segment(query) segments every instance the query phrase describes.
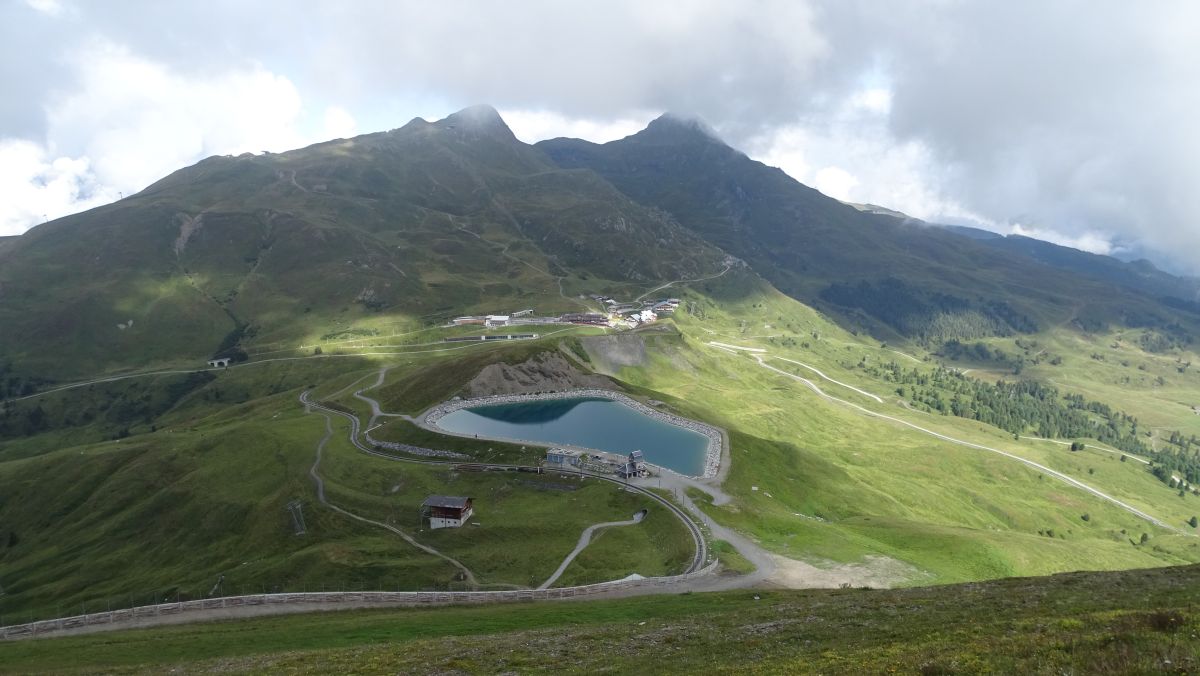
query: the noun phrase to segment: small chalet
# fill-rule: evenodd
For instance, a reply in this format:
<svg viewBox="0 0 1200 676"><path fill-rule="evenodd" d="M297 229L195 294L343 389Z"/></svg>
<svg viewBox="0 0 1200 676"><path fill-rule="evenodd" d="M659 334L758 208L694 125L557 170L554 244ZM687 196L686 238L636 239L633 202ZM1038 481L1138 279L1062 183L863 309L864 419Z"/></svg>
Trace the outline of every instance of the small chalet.
<svg viewBox="0 0 1200 676"><path fill-rule="evenodd" d="M442 496L434 495L429 497L422 503L421 510L422 521L428 520L431 529L435 529L451 527L456 528L461 526L473 515L472 498L468 497Z"/></svg>

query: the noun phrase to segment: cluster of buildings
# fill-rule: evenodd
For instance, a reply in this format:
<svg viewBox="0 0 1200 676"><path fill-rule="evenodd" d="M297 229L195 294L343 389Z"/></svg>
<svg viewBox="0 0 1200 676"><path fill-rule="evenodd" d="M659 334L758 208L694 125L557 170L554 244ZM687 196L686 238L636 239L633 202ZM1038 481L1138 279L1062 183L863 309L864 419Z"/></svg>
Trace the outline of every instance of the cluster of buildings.
<svg viewBox="0 0 1200 676"><path fill-rule="evenodd" d="M621 303L608 296L594 295L590 298L604 305L607 311L602 313L597 312L567 313L556 316L533 316L533 308L507 314L496 314L456 317L449 323L454 326L477 325L487 328L495 328L522 325L555 324L567 324L614 327L621 326L634 327L656 321L661 316L673 313L680 303L679 299L673 298L627 303Z"/></svg>
<svg viewBox="0 0 1200 676"><path fill-rule="evenodd" d="M656 321L661 316L674 313L680 303L678 298L668 298L649 301L643 301L627 303L621 303L611 297L598 295L592 295L593 299L607 306L610 315L615 322L622 322L632 327Z"/></svg>
<svg viewBox="0 0 1200 676"><path fill-rule="evenodd" d="M482 316L463 316L455 318L450 323L455 326L474 325L481 325L487 328L491 328L508 326L512 323L513 315L486 315Z"/></svg>
<svg viewBox="0 0 1200 676"><path fill-rule="evenodd" d="M537 317L519 313L503 315L464 316L451 319L451 325L456 326L478 325L488 328L495 328L513 326L555 324L570 324L600 326L611 326L611 320L609 315L598 313L566 313L557 316Z"/></svg>
<svg viewBox="0 0 1200 676"><path fill-rule="evenodd" d="M626 456L594 453L574 449L552 448L547 451L545 462L546 467L567 470L571 469L586 470L598 473L614 474L624 479L649 476L649 471L642 452L638 450L633 451Z"/></svg>

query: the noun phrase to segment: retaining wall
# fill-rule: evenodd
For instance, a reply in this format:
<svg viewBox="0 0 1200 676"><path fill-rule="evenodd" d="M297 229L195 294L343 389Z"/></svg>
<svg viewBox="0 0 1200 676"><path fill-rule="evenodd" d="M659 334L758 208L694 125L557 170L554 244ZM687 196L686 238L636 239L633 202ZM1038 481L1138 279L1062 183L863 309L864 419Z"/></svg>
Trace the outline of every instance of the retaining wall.
<svg viewBox="0 0 1200 676"><path fill-rule="evenodd" d="M710 575L716 570L719 562L715 560L699 571L674 576L615 581L587 585L539 590L496 591L396 592L313 592L244 595L159 604L0 627L0 639L15 639L46 635L61 631L97 625L114 625L141 619L207 610L291 604L348 604L405 607L436 606L456 604L478 604L583 598L626 590L663 589Z"/></svg>

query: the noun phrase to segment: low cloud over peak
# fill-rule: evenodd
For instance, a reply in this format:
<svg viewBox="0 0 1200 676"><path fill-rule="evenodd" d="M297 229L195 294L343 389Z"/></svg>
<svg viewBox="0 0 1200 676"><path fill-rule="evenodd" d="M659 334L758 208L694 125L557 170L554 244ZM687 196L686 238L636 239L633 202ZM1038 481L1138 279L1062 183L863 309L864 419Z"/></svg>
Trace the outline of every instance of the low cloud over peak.
<svg viewBox="0 0 1200 676"><path fill-rule="evenodd" d="M33 0L0 6L0 78L7 94L0 103L0 234L18 233L33 224L139 188L166 172L209 154L283 148L352 133L391 128L413 116L435 119L480 100L499 107L516 137L529 142L560 135L607 141L636 132L663 110L689 111L709 123L727 143L841 199L892 207L926 220L963 221L1010 233L1015 226L1101 251L1118 243L1197 271L1191 252L1200 251L1200 129L1190 122L1200 105L1200 44L1189 29L1200 24L1200 6L1170 1L1145 7L1116 3L892 3L884 13L876 3L808 1L641 3L360 3L295 10L282 2L185 6L139 1L101 8L63 0Z"/></svg>

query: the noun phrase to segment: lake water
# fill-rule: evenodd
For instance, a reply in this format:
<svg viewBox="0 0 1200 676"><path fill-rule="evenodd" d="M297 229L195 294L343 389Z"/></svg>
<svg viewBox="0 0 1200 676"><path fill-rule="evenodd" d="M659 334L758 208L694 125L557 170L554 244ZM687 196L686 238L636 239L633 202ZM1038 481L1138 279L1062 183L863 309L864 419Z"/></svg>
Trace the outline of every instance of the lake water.
<svg viewBox="0 0 1200 676"><path fill-rule="evenodd" d="M653 418L619 402L597 398L570 398L481 406L454 411L440 418L436 424L448 431L497 439L525 440L551 444L579 446L617 453L626 454L634 450L642 450L647 461L687 475L697 476L703 473L708 438L700 433Z"/></svg>

